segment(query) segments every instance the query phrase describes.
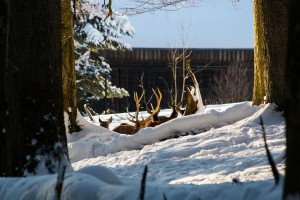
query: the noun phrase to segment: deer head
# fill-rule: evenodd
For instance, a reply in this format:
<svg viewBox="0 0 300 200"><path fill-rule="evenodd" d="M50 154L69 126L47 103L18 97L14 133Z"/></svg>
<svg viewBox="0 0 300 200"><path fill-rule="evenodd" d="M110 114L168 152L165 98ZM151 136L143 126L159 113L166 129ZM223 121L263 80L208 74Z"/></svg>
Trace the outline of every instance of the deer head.
<svg viewBox="0 0 300 200"><path fill-rule="evenodd" d="M181 110L182 102L180 102L176 105L177 104L172 104L169 100L168 105L172 110L171 115L168 117L171 119L177 118L179 113L180 114L181 114Z"/></svg>
<svg viewBox="0 0 300 200"><path fill-rule="evenodd" d="M172 104L169 100L168 105L172 110L171 115L169 117L163 116L158 116L158 112L155 114L153 118L156 120L149 126L154 126L159 125L168 121L172 119L177 118L179 113L181 113L181 109L180 108L182 104L182 102L178 103L177 105L173 104ZM150 115L152 112L153 111L147 110L147 111Z"/></svg>
<svg viewBox="0 0 300 200"><path fill-rule="evenodd" d="M109 125L112 121L112 117L111 117L106 121L102 121L99 116L99 120L100 126L101 126L105 128L109 129Z"/></svg>

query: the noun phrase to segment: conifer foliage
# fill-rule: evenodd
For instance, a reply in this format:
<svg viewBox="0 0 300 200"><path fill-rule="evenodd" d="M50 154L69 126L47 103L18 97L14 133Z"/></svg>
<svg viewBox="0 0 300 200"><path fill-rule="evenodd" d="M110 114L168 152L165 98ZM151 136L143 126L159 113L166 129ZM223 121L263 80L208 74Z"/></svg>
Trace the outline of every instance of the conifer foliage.
<svg viewBox="0 0 300 200"><path fill-rule="evenodd" d="M127 17L114 11L108 18L106 15L109 11L107 5L103 5L103 1L99 0L78 0L76 3L76 10L75 12L76 16L74 28L75 46L75 65L77 76L77 89L79 101L91 98L97 99L102 98L106 95L109 98L121 98L125 96L129 96L128 92L124 89L112 85L110 73L111 69L109 65L105 60L105 58L98 55L97 52L101 49L110 49L117 50L122 49L127 50L131 49L130 45L121 41L120 38L123 36L133 36L134 32L134 29L129 21Z"/></svg>

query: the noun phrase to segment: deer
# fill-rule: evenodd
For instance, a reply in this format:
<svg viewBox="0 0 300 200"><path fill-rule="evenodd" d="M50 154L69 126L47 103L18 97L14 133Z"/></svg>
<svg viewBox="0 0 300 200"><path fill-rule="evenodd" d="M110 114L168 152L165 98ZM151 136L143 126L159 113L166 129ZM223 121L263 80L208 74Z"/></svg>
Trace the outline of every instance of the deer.
<svg viewBox="0 0 300 200"><path fill-rule="evenodd" d="M105 128L109 129L109 125L112 121L112 117L110 117L107 121L103 121L100 119L100 115L99 118L99 120L100 126ZM90 121L95 122L95 121L90 111L88 106L85 104L84 105L84 109L85 111L88 115L90 119Z"/></svg>
<svg viewBox="0 0 300 200"><path fill-rule="evenodd" d="M100 126L105 128L109 129L109 125L112 121L112 116L106 121L102 121L99 116L99 120Z"/></svg>
<svg viewBox="0 0 300 200"><path fill-rule="evenodd" d="M182 112L180 108L182 104L182 102L181 102L176 105L177 104L173 104L169 101L168 100L168 105L172 110L172 111L169 117L165 116L158 116L159 112L156 112L153 117L154 120L153 121L149 126L153 127L161 124L171 120L178 117L179 114L183 114L180 112ZM147 109L147 112L150 114L154 112L149 109ZM159 110L160 112L160 109Z"/></svg>
<svg viewBox="0 0 300 200"><path fill-rule="evenodd" d="M144 89L140 97L138 97L137 92L134 92L134 99L136 107L135 115L130 114L127 110L127 112L131 119L127 119L135 125L131 125L124 123L120 124L119 126L114 128L113 131L117 132L122 134L133 135L141 129L144 128L148 127L152 122L154 122L153 116L160 111L160 104L162 99L162 95L159 89L157 89L157 93L153 88L152 90L156 99L156 107L150 115L145 119L139 120L138 116L139 118L140 103L145 93L145 91Z"/></svg>

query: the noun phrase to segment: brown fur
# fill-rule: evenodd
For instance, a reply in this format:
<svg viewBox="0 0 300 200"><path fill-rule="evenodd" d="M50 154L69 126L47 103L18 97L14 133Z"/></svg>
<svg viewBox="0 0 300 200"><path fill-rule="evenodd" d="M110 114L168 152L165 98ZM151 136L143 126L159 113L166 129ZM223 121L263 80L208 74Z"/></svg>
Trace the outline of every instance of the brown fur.
<svg viewBox="0 0 300 200"><path fill-rule="evenodd" d="M122 134L130 135L134 135L138 130L136 127L125 123L122 123L122 124L114 128L112 131Z"/></svg>

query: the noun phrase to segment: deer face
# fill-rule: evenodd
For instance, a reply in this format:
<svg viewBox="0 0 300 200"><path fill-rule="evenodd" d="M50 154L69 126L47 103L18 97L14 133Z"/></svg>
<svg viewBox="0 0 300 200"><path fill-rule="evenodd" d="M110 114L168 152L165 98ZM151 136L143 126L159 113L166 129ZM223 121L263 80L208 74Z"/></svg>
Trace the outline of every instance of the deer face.
<svg viewBox="0 0 300 200"><path fill-rule="evenodd" d="M99 116L99 120L100 126L101 126L105 128L109 129L109 125L112 121L112 117L111 117L106 121L102 121Z"/></svg>

